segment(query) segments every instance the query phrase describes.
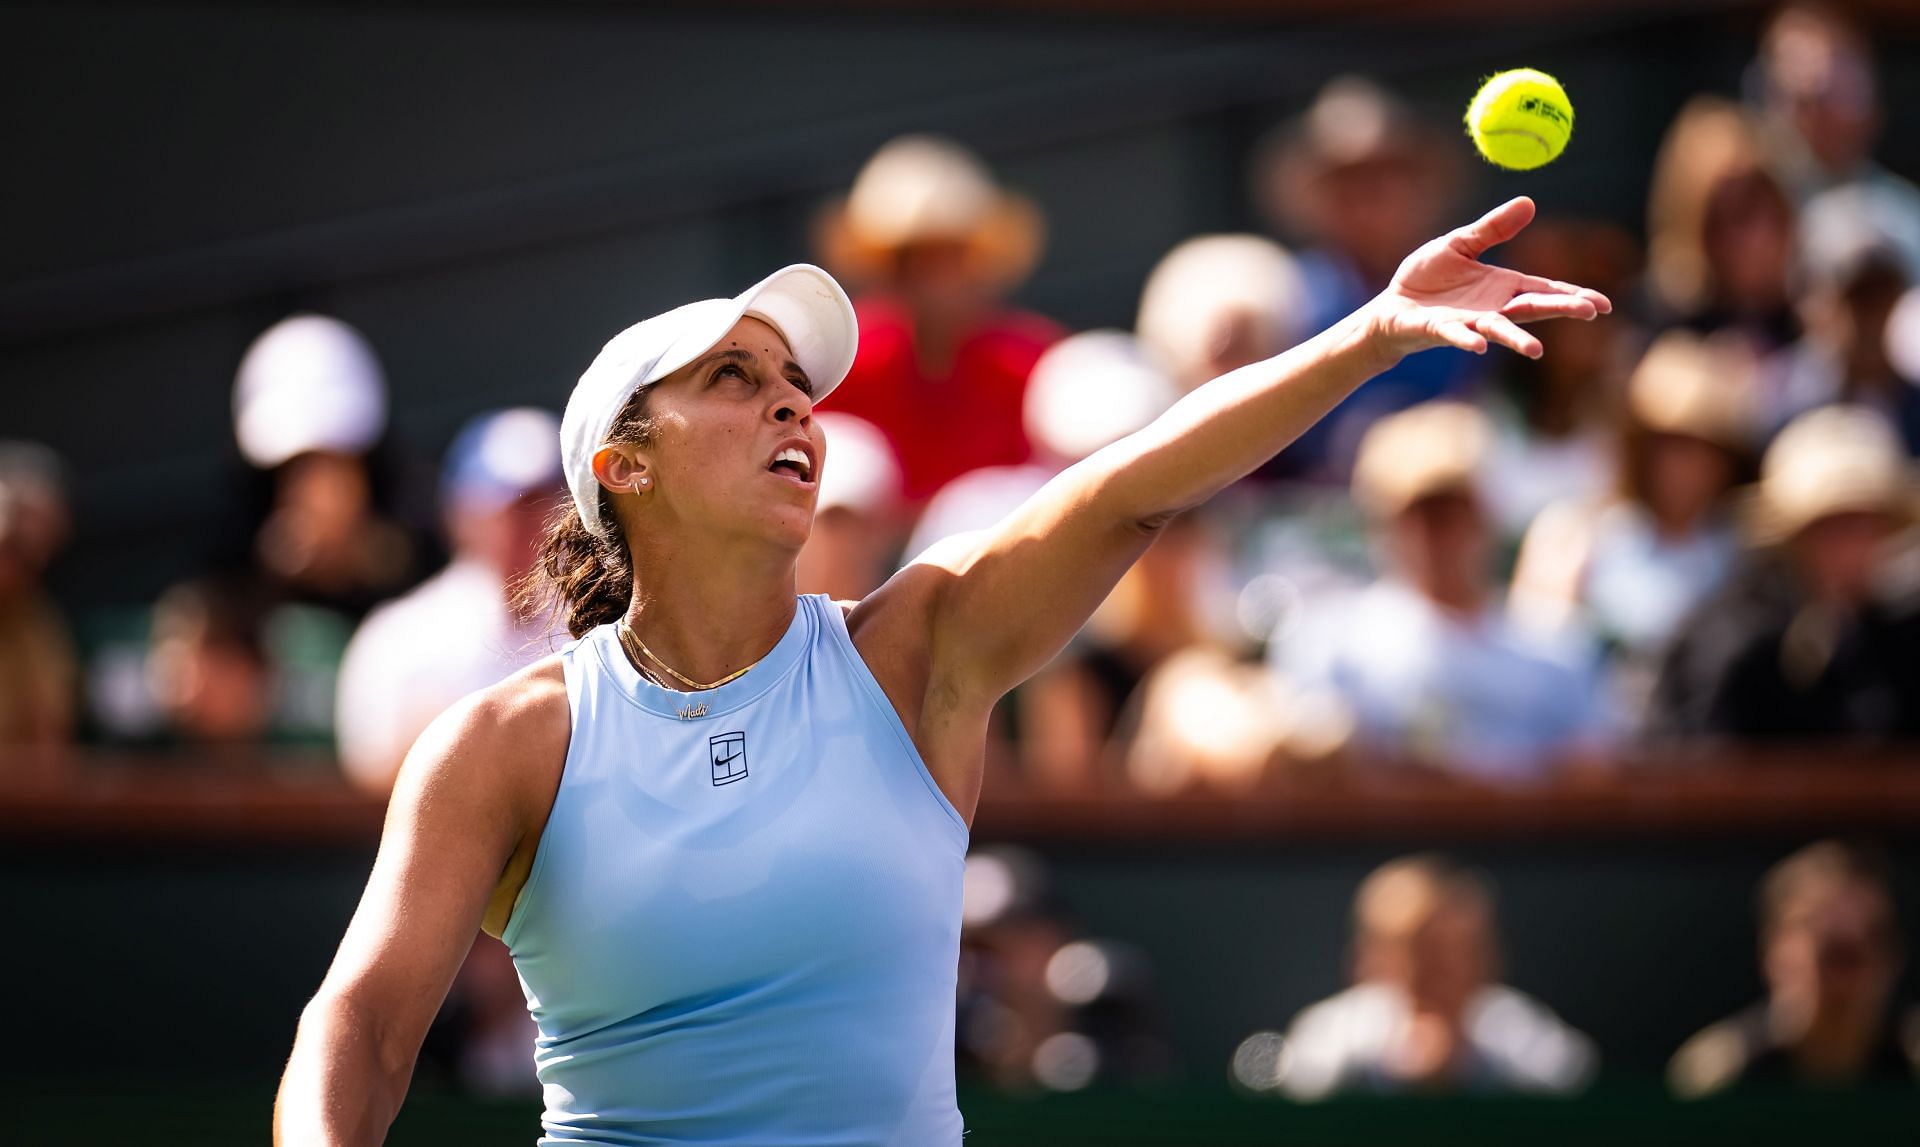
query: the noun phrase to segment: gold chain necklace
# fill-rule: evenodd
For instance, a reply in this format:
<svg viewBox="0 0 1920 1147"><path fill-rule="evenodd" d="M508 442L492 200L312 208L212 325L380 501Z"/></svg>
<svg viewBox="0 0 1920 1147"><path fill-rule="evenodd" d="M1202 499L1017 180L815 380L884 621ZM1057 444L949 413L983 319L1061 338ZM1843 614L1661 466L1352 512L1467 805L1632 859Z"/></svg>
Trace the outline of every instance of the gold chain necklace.
<svg viewBox="0 0 1920 1147"><path fill-rule="evenodd" d="M628 655L637 662L641 660L640 654L657 665L673 678L694 691L710 690L726 684L748 673L753 666L748 665L712 683L699 683L675 670L646 646L623 617L617 624L617 635ZM638 647L639 654L634 653L634 646Z"/></svg>

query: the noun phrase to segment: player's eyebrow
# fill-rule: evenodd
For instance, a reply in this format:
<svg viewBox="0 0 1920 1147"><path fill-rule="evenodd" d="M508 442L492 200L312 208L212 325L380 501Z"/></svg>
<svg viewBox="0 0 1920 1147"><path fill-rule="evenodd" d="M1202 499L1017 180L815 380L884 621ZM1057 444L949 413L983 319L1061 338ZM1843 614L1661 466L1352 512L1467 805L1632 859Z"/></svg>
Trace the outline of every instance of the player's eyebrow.
<svg viewBox="0 0 1920 1147"><path fill-rule="evenodd" d="M741 366L752 365L755 358L751 353L736 347L732 347L711 352L699 360L696 369L701 371L719 361L731 361Z"/></svg>
<svg viewBox="0 0 1920 1147"><path fill-rule="evenodd" d="M704 371L716 362L729 361L744 367L754 365L757 359L750 352L737 347L729 347L711 352L697 361L694 368L696 372ZM795 360L789 359L782 364L782 372L804 393L811 397L814 392L812 383L803 368Z"/></svg>

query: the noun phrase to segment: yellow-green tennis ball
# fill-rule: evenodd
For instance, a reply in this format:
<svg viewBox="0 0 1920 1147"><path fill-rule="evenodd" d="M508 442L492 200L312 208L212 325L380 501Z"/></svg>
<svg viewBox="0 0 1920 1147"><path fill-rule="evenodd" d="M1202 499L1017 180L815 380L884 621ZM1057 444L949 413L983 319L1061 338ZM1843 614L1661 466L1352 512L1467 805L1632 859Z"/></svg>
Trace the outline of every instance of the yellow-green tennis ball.
<svg viewBox="0 0 1920 1147"><path fill-rule="evenodd" d="M1516 69L1498 73L1487 80L1471 102L1465 117L1468 132L1480 153L1494 165L1513 170L1532 170L1556 159L1564 149L1573 130L1574 112L1565 90L1554 77L1533 69Z"/></svg>

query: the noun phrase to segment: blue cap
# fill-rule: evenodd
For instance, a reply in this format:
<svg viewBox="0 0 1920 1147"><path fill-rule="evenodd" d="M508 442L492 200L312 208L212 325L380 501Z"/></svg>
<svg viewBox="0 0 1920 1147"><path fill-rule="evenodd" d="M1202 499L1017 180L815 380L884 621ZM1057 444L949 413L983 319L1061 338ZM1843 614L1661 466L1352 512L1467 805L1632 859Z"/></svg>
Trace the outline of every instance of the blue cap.
<svg viewBox="0 0 1920 1147"><path fill-rule="evenodd" d="M550 411L527 406L485 413L467 422L446 453L442 481L442 500L447 506L479 510L500 509L526 494L560 490L564 485L559 438L560 419Z"/></svg>

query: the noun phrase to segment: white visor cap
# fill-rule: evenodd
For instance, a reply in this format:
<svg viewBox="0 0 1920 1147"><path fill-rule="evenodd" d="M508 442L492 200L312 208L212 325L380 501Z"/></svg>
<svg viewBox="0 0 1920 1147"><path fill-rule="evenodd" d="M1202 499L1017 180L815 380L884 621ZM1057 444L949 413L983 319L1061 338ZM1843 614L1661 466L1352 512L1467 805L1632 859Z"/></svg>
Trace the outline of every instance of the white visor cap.
<svg viewBox="0 0 1920 1147"><path fill-rule="evenodd" d="M732 299L711 299L687 304L633 325L610 340L581 377L570 396L561 425L560 440L567 483L584 524L598 535L609 532L612 524L601 517L600 485L592 470L592 458L605 443L617 417L636 392L686 366L716 345L744 315L760 318L781 333L812 386L816 403L841 383L853 363L858 341L857 321L848 295L826 271L806 263L783 268Z"/></svg>

